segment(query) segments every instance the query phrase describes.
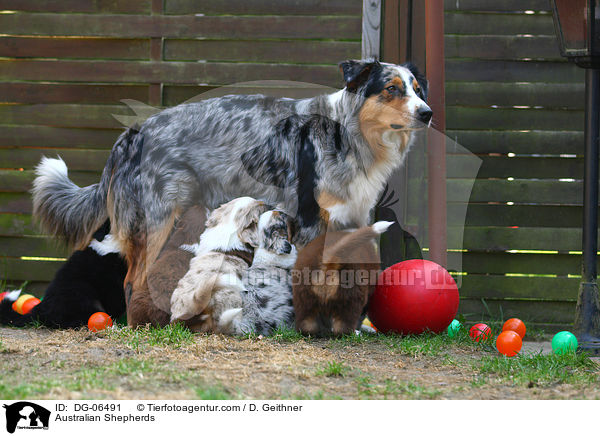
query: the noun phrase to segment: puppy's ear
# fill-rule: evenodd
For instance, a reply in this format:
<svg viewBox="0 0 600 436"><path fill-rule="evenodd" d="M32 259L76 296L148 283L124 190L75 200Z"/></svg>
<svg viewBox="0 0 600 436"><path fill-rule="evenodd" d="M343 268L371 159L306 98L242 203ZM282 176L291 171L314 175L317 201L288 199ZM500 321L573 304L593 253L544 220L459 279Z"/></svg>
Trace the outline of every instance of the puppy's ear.
<svg viewBox="0 0 600 436"><path fill-rule="evenodd" d="M258 202L248 207L238 211L236 218L238 225L238 236L241 241L250 245L255 248L259 247L258 230L258 224L261 214L269 210L268 206L261 202Z"/></svg>
<svg viewBox="0 0 600 436"><path fill-rule="evenodd" d="M342 71L346 88L350 92L356 92L357 89L366 82L369 76L374 69L382 67L376 59L369 59L367 60L347 60L339 63L340 70Z"/></svg>
<svg viewBox="0 0 600 436"><path fill-rule="evenodd" d="M410 71L414 76L417 81L418 82L422 92L421 98L427 103L428 91L428 82L426 78L413 63L408 62L402 65L404 67L410 70Z"/></svg>

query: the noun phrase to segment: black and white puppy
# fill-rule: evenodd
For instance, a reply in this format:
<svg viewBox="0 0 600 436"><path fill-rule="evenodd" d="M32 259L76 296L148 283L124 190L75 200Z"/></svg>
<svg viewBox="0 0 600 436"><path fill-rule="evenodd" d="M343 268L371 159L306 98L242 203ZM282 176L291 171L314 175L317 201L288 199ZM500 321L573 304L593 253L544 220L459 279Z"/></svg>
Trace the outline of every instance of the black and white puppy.
<svg viewBox="0 0 600 436"><path fill-rule="evenodd" d="M26 315L20 315L12 309L12 304L18 297L21 291L14 291L8 294L0 304L0 325L9 325L22 327L35 322L50 328L76 328L86 325L90 316L96 312L106 312L115 320L125 312L125 304L123 284L127 269L125 262L121 257L117 246L109 233L110 225L108 220L94 234L94 238L87 248L75 251L67 261L58 271L46 290L43 300Z"/></svg>
<svg viewBox="0 0 600 436"><path fill-rule="evenodd" d="M228 332L235 334L241 334L252 333L268 335L276 328L282 326L292 327L294 322L294 312L292 298L292 290L291 271L296 261L297 251L295 247L290 241L292 237L290 217L279 211L269 211L261 214L258 225L259 246L255 251L254 258L251 266L246 272L243 277L244 288L241 292L243 307L229 310L223 313L221 320L222 324L228 324Z"/></svg>

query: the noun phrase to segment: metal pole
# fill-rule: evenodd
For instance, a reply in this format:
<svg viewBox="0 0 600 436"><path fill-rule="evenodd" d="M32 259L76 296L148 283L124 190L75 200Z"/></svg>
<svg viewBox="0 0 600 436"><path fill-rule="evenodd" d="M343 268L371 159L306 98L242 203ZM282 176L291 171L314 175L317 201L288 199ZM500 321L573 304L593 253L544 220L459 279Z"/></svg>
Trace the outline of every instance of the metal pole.
<svg viewBox="0 0 600 436"><path fill-rule="evenodd" d="M429 134L428 143L428 221L429 259L445 267L447 266L446 171L445 121L445 70L444 47L444 0L427 0L425 5L426 11L426 73L429 83L429 104L433 111L434 126L439 133Z"/></svg>
<svg viewBox="0 0 600 436"><path fill-rule="evenodd" d="M574 328L579 344L580 349L596 355L600 355L600 302L597 282L598 216L599 155L600 123L599 117L600 97L600 70L589 67L586 71L586 96L584 174L584 212L583 235L583 257L582 280L579 291Z"/></svg>

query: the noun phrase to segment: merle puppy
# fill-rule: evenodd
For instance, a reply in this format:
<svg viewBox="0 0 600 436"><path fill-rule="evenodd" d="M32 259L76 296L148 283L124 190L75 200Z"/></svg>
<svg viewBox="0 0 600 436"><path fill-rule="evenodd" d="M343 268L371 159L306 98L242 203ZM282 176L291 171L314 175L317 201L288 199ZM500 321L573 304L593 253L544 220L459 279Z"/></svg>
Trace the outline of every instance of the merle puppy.
<svg viewBox="0 0 600 436"><path fill-rule="evenodd" d="M103 226L94 233L94 238L87 248L75 251L68 260L58 271L46 290L43 300L26 315L20 315L12 309L12 303L18 296L18 291L8 294L0 304L0 324L20 327L36 322L50 328L76 328L86 325L90 316L96 312L106 312L115 320L125 312L125 302L123 288L123 283L127 270L124 260L120 256L109 232L110 225L107 220Z"/></svg>
<svg viewBox="0 0 600 436"><path fill-rule="evenodd" d="M279 211L269 211L261 214L258 225L258 234L259 246L255 251L252 264L243 276L243 283L244 287L241 291L243 307L228 310L224 312L221 318L225 332L238 335L249 333L268 335L275 329L281 326L293 327L294 317L294 311L292 299L292 269L296 261L298 251L291 242L294 227L290 217Z"/></svg>

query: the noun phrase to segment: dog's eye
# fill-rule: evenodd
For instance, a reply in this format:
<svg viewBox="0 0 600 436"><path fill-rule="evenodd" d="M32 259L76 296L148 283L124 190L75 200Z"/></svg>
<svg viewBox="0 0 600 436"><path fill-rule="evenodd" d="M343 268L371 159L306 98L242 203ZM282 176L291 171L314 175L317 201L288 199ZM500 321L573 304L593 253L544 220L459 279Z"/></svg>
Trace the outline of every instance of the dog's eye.
<svg viewBox="0 0 600 436"><path fill-rule="evenodd" d="M390 86L389 86L385 89L389 92L392 93L398 90L398 88L396 86L392 85Z"/></svg>
<svg viewBox="0 0 600 436"><path fill-rule="evenodd" d="M415 87L415 91L419 96L421 93L421 88L418 86Z"/></svg>

